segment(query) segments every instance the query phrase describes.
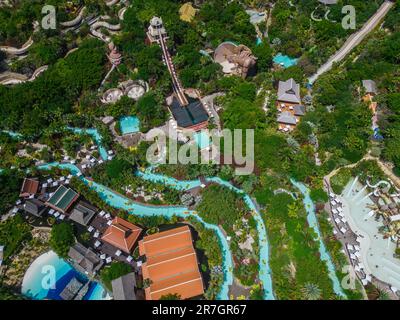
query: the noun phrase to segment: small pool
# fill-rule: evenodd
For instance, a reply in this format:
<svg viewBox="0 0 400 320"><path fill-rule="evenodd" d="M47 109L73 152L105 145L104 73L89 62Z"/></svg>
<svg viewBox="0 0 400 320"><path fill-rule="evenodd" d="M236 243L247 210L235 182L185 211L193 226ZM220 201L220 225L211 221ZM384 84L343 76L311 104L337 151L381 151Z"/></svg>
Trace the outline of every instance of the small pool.
<svg viewBox="0 0 400 320"><path fill-rule="evenodd" d="M259 37L257 37L256 44L257 46L262 44L262 39Z"/></svg>
<svg viewBox="0 0 400 320"><path fill-rule="evenodd" d="M209 134L208 135L207 131L199 131L201 132L196 132L193 137L200 150L202 150L210 146L211 144L211 140Z"/></svg>
<svg viewBox="0 0 400 320"><path fill-rule="evenodd" d="M273 58L273 62L282 66L285 68L287 68L296 65L298 61L298 59L294 58L292 58L286 55L283 55L280 53Z"/></svg>
<svg viewBox="0 0 400 320"><path fill-rule="evenodd" d="M27 270L24 277L21 290L22 294L31 299L38 300L50 299L51 300L62 300L60 294L70 281L74 277L82 283L86 283L89 281L87 277L77 271L69 264L64 260L60 258L53 251L49 251L36 259ZM110 300L111 298L100 284L96 282L91 282L83 300ZM54 276L56 282L53 288L47 285L51 268L55 272Z"/></svg>
<svg viewBox="0 0 400 320"><path fill-rule="evenodd" d="M135 133L140 131L140 123L139 119L135 116L127 116L120 119L120 126L122 135L128 134Z"/></svg>

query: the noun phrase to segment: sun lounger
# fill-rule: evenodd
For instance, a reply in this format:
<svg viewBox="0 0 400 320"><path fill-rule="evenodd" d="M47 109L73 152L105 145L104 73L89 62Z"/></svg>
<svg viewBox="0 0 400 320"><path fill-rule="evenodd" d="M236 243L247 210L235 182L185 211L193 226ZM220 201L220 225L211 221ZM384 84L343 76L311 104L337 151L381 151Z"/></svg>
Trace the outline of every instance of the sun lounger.
<svg viewBox="0 0 400 320"><path fill-rule="evenodd" d="M395 293L399 290L395 287L391 286L390 288L393 293Z"/></svg>
<svg viewBox="0 0 400 320"><path fill-rule="evenodd" d="M368 281L365 279L360 280L363 282L361 283L365 286L368 285Z"/></svg>
<svg viewBox="0 0 400 320"><path fill-rule="evenodd" d="M340 224L340 219L339 218L335 218L335 220L336 224Z"/></svg>
<svg viewBox="0 0 400 320"><path fill-rule="evenodd" d="M344 234L347 232L347 229L343 227L339 230Z"/></svg>
<svg viewBox="0 0 400 320"><path fill-rule="evenodd" d="M111 216L108 212L105 216L106 219L110 219L111 217Z"/></svg>
<svg viewBox="0 0 400 320"><path fill-rule="evenodd" d="M60 214L59 212L55 212L54 216L57 218L61 215Z"/></svg>
<svg viewBox="0 0 400 320"><path fill-rule="evenodd" d="M95 229L94 228L93 226L89 226L88 229L89 232L91 232Z"/></svg>
<svg viewBox="0 0 400 320"><path fill-rule="evenodd" d="M133 257L132 256L128 256L126 259L126 261L130 263L133 259Z"/></svg>
<svg viewBox="0 0 400 320"><path fill-rule="evenodd" d="M106 254L102 254L101 256L100 254L100 258L103 260L107 259L106 258Z"/></svg>
<svg viewBox="0 0 400 320"><path fill-rule="evenodd" d="M96 248L100 246L101 244L101 242L97 240L94 245L95 247Z"/></svg>
<svg viewBox="0 0 400 320"><path fill-rule="evenodd" d="M98 238L100 234L97 230L94 235L95 238Z"/></svg>
<svg viewBox="0 0 400 320"><path fill-rule="evenodd" d="M102 211L100 211L99 216L102 217L106 214L105 213L102 209Z"/></svg>
<svg viewBox="0 0 400 320"><path fill-rule="evenodd" d="M117 250L115 254L117 256L119 256L123 253L119 250Z"/></svg>
<svg viewBox="0 0 400 320"><path fill-rule="evenodd" d="M333 230L334 235L338 234L337 233L336 229Z"/></svg>
<svg viewBox="0 0 400 320"><path fill-rule="evenodd" d="M62 220L64 220L65 216L66 215L61 214L63 215L60 215L59 219Z"/></svg>
<svg viewBox="0 0 400 320"><path fill-rule="evenodd" d="M110 257L109 256L106 260L106 263L111 263L112 262L112 258Z"/></svg>

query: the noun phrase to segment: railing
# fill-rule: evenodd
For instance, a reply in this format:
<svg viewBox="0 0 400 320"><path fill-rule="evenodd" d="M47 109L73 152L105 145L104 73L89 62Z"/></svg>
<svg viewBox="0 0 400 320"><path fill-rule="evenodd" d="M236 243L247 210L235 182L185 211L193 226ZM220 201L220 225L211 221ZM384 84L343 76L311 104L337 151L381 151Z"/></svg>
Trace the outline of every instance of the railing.
<svg viewBox="0 0 400 320"><path fill-rule="evenodd" d="M173 82L173 88L182 107L183 106L187 106L189 103L184 93L183 87L182 86L177 76L176 71L174 66L169 52L167 46L165 42L164 35L162 35L160 30L159 29L158 33L160 41L159 42L162 49L164 58Z"/></svg>

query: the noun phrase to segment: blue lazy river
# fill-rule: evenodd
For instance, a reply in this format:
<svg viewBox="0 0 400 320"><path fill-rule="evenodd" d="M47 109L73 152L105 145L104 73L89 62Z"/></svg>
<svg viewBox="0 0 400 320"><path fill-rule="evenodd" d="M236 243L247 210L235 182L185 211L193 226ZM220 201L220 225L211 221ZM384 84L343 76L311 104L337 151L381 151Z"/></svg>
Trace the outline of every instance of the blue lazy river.
<svg viewBox="0 0 400 320"><path fill-rule="evenodd" d="M107 151L101 144L102 138L100 134L97 129L93 128L84 129L68 127L67 129L68 129L78 134L87 134L91 136L93 136L92 137L98 146L100 155L103 160L107 160L108 156Z"/></svg>
<svg viewBox="0 0 400 320"><path fill-rule="evenodd" d="M120 119L120 126L122 135L134 133L136 133L140 131L140 123L139 119L135 116L127 116Z"/></svg>
<svg viewBox="0 0 400 320"><path fill-rule="evenodd" d="M281 55L283 54L279 53L273 58L273 62L282 66L285 68L288 68L297 64L298 60L299 59L294 58L290 58L290 57L286 55Z"/></svg>
<svg viewBox="0 0 400 320"><path fill-rule="evenodd" d="M304 197L303 203L307 212L307 218L308 224L312 227L314 231L318 236L320 257L322 261L325 261L327 265L330 279L332 280L334 292L340 297L347 298L340 284L340 282L336 274L335 267L333 263L330 255L327 251L323 241L320 233L319 226L315 212L315 207L313 202L310 196L310 191L304 184L297 182L292 179L291 181L294 186L299 189Z"/></svg>
<svg viewBox="0 0 400 320"><path fill-rule="evenodd" d="M272 285L271 271L269 265L269 249L266 230L264 223L260 214L250 197L241 190L233 186L232 184L217 177L209 178L207 180L223 185L236 192L244 195L244 199L249 208L253 211L253 215L257 224L257 229L259 237L260 256L259 269L259 277L263 285L265 293L264 294L264 299L269 300L274 300ZM165 184L178 190L185 190L200 186L201 184L200 180L184 181L180 181L173 178L162 175L152 173L151 168L143 172L137 172L138 176L146 180ZM229 246L223 249L229 253Z"/></svg>
<svg viewBox="0 0 400 320"><path fill-rule="evenodd" d="M165 207L149 206L137 203L126 198L116 193L104 186L88 180L81 176L81 178L86 184L90 186L92 190L96 191L103 200L108 204L116 208L125 210L132 214L143 216L160 215L168 217L172 217L174 215L185 218L189 215L193 216L207 228L214 230L219 238L221 246L223 247L223 262L224 282L218 297L218 299L228 300L229 285L233 284L233 265L232 258L230 254L229 245L222 232L217 226L206 223L201 218L196 215L194 211L189 211L187 208L174 206ZM49 169L53 167L57 167L68 170L75 175L80 172L76 166L69 164L52 163L37 167L40 169Z"/></svg>
<svg viewBox="0 0 400 320"><path fill-rule="evenodd" d="M49 299L54 300L62 300L60 294L72 278L76 278L83 284L89 281L86 276L76 271L72 266L62 259L57 256L53 251L49 251L36 259L30 266L26 272L23 280L21 292L26 296L32 299L37 300ZM91 282L87 292L83 298L83 300L107 300L111 299L104 288L98 282ZM48 283L49 275L53 274L50 270L54 271L54 276L55 284L52 286Z"/></svg>

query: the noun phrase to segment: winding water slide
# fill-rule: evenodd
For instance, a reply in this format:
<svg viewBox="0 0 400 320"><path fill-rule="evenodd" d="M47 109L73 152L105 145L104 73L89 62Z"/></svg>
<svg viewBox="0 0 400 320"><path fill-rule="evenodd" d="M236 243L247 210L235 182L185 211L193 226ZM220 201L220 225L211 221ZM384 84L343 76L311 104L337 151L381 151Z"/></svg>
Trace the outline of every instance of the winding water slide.
<svg viewBox="0 0 400 320"><path fill-rule="evenodd" d="M94 36L107 43L111 42L111 38L110 37L105 35L99 31L98 30L98 29L103 28L105 28L109 30L109 31L116 32L121 30L121 26L120 24L114 25L104 21L98 21L91 25L90 30L91 34Z"/></svg>
<svg viewBox="0 0 400 320"><path fill-rule="evenodd" d="M20 84L18 83L29 82L34 81L39 75L48 69L48 65L47 65L37 68L29 79L25 74L14 73L12 72L7 72L0 74L0 84L5 85Z"/></svg>
<svg viewBox="0 0 400 320"><path fill-rule="evenodd" d="M394 2L390 1L385 1L379 9L364 25L360 30L352 34L343 45L325 64L320 67L314 75L309 78L309 83L312 84L317 80L319 76L328 71L332 68L333 64L342 61L354 48L360 44L369 33L375 29L390 10L394 6Z"/></svg>
<svg viewBox="0 0 400 320"><path fill-rule="evenodd" d="M81 23L83 19L84 13L86 9L86 7L83 7L80 11L77 17L69 21L64 22L60 22L60 25L64 28L70 28L75 27Z"/></svg>
<svg viewBox="0 0 400 320"><path fill-rule="evenodd" d="M12 55L16 55L18 56L26 54L26 53L33 43L32 37L30 37L28 41L24 44L23 44L21 48L12 47L8 46L0 46L0 50L1 50L8 54Z"/></svg>
<svg viewBox="0 0 400 320"><path fill-rule="evenodd" d="M158 31L160 40L159 43L162 49L165 62L167 66L172 79L174 91L178 99L181 106L187 106L189 103L187 99L182 86L179 80L169 52L166 44L165 39L163 33L162 35L160 30Z"/></svg>

